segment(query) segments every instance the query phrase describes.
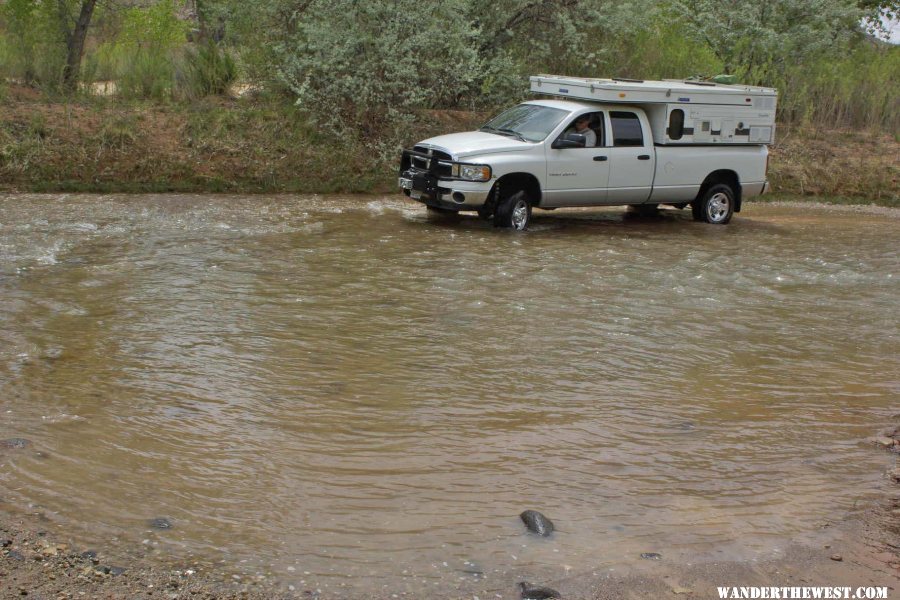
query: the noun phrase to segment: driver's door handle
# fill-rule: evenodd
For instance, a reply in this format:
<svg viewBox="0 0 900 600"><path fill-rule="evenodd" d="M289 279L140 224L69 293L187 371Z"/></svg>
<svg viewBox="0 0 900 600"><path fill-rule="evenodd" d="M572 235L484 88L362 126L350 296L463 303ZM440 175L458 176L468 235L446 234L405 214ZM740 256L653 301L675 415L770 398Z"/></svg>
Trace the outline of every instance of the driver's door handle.
<svg viewBox="0 0 900 600"><path fill-rule="evenodd" d="M640 155L636 158L638 158L638 160L650 160L650 155Z"/></svg>
<svg viewBox="0 0 900 600"><path fill-rule="evenodd" d="M601 162L603 161L607 161L609 157L605 156L596 156L592 159L595 161Z"/></svg>

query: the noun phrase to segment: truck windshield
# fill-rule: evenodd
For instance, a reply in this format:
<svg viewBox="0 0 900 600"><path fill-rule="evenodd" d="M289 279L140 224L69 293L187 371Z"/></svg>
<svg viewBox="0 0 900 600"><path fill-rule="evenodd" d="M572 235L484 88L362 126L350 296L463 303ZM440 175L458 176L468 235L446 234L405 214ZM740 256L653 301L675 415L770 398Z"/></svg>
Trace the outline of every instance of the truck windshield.
<svg viewBox="0 0 900 600"><path fill-rule="evenodd" d="M514 137L523 141L538 142L544 140L562 120L568 113L564 110L529 104L522 104L504 111L480 128L481 131Z"/></svg>

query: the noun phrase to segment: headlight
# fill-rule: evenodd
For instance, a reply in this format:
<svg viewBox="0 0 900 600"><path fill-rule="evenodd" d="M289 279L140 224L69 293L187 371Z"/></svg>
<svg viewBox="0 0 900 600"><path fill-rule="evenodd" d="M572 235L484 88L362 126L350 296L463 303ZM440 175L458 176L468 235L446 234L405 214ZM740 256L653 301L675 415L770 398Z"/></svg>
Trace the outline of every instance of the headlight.
<svg viewBox="0 0 900 600"><path fill-rule="evenodd" d="M465 180L485 182L491 179L491 168L486 165L478 165L454 164L453 175Z"/></svg>

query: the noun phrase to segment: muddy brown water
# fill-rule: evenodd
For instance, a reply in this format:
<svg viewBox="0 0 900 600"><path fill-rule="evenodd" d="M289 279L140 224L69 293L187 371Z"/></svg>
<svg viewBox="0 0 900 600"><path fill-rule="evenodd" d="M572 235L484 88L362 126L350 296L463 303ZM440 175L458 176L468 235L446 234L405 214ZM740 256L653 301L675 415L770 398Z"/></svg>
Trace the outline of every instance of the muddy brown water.
<svg viewBox="0 0 900 600"><path fill-rule="evenodd" d="M417 204L395 197L75 196L0 196L0 438L27 438L31 447L0 451L0 508L39 511L87 545L139 545L161 553L218 559L245 576L260 573L306 589L395 589L420 597L445 585L504 591L521 578L557 581L572 573L625 568L645 552L661 552L665 561L765 557L853 511L878 493L889 457L862 442L900 410L900 211L751 205L726 228L694 224L688 213L671 210L647 219L616 210L538 212L531 232L499 232L474 219L432 223ZM517 515L527 507L544 511L560 530L548 540L526 535ZM172 529L152 530L148 520L169 518Z"/></svg>

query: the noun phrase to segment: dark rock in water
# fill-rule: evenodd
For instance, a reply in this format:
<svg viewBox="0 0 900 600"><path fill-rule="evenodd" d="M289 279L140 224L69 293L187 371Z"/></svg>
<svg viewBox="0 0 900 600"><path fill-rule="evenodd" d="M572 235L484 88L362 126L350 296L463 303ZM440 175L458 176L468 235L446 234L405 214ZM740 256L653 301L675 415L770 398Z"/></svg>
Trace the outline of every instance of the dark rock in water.
<svg viewBox="0 0 900 600"><path fill-rule="evenodd" d="M476 578L484 576L484 570L476 562L465 560L461 572L474 576Z"/></svg>
<svg viewBox="0 0 900 600"><path fill-rule="evenodd" d="M7 556L11 559L19 561L23 561L25 560L25 556L17 551L11 550L7 552Z"/></svg>
<svg viewBox="0 0 900 600"><path fill-rule="evenodd" d="M526 510L520 514L520 517L529 531L536 533L542 536L549 536L554 530L554 524L540 512L532 510Z"/></svg>
<svg viewBox="0 0 900 600"><path fill-rule="evenodd" d="M125 568L116 566L110 566L108 572L110 574L114 576L122 575L126 570Z"/></svg>
<svg viewBox="0 0 900 600"><path fill-rule="evenodd" d="M12 545L12 540L8 538L4 538L0 539L0 547L5 548L11 545Z"/></svg>
<svg viewBox="0 0 900 600"><path fill-rule="evenodd" d="M29 440L22 438L11 438L0 441L0 448L7 449L24 449L31 445L31 443Z"/></svg>
<svg viewBox="0 0 900 600"><path fill-rule="evenodd" d="M155 529L159 529L163 530L170 529L174 526L169 519L162 517L152 519L148 522L149 526Z"/></svg>
<svg viewBox="0 0 900 600"><path fill-rule="evenodd" d="M522 600L545 600L560 599L561 597L560 593L552 588L537 586L531 584L527 582L521 582L518 584L520 591Z"/></svg>
<svg viewBox="0 0 900 600"><path fill-rule="evenodd" d="M89 559L93 559L97 558L97 552L92 550L87 550L89 551L82 552L80 555L82 558Z"/></svg>
<svg viewBox="0 0 900 600"><path fill-rule="evenodd" d="M658 553L652 552L648 552L650 553L641 553L641 555L640 555L642 559L653 560L660 560L662 559L662 555Z"/></svg>

